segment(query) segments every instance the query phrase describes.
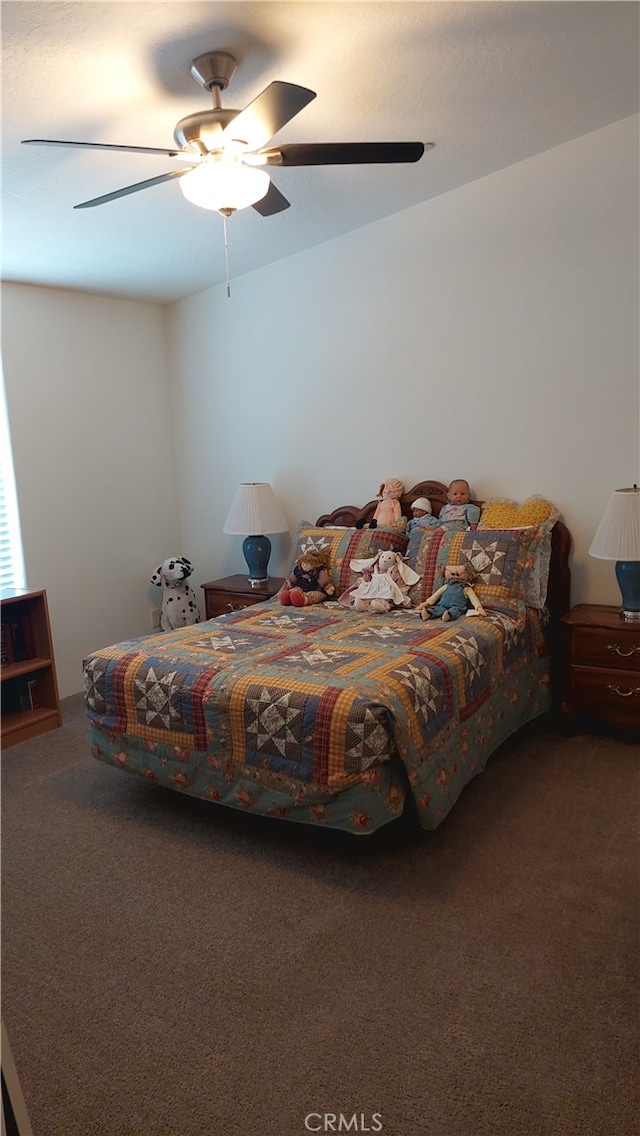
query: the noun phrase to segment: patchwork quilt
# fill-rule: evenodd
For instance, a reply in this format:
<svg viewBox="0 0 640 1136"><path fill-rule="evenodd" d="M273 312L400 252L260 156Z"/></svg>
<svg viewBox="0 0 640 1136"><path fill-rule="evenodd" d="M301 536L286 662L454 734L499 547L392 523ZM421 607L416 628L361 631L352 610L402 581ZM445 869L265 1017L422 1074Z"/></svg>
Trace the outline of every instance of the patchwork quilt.
<svg viewBox="0 0 640 1136"><path fill-rule="evenodd" d="M541 618L533 611L520 621L499 613L447 623L421 621L415 611L397 611L385 616L355 613L333 602L293 610L270 600L195 626L131 640L95 652L83 663L93 757L160 784L208 800L259 813L366 833L398 817L408 795L412 796L423 828L434 829L448 813L466 783L483 769L492 751L521 725L549 709L549 660Z"/></svg>

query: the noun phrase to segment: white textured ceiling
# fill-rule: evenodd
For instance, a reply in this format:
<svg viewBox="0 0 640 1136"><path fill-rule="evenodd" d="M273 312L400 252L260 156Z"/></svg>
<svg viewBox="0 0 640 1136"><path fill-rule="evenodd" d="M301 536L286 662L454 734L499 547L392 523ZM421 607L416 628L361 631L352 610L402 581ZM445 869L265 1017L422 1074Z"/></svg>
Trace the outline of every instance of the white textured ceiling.
<svg viewBox="0 0 640 1136"><path fill-rule="evenodd" d="M631 2L484 2L279 2L46 2L2 2L2 193L2 271L3 279L169 303L225 280L221 217L186 202L175 180L92 209L73 211L74 204L172 169L172 160L154 156L21 146L21 138L46 138L172 147L174 125L182 116L211 107L211 98L190 76L191 59L210 49L231 51L239 60L238 72L223 97L224 107L244 108L271 80L280 79L312 88L318 96L275 137L278 142L376 141L415 140L437 143L417 164L275 169L272 178L292 207L268 219L247 208L229 219L231 278L433 197L639 111L638 4Z"/></svg>

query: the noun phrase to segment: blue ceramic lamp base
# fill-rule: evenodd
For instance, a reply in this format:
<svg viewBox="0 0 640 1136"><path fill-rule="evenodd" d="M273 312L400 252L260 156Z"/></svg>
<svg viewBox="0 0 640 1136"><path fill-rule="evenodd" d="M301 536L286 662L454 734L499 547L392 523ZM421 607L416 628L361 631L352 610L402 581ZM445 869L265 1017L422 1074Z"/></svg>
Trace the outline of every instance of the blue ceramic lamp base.
<svg viewBox="0 0 640 1136"><path fill-rule="evenodd" d="M622 605L621 614L623 619L630 621L636 620L640 621L640 561L617 561L615 569L618 583L622 596Z"/></svg>
<svg viewBox="0 0 640 1136"><path fill-rule="evenodd" d="M271 543L268 537L263 535L248 535L243 542L243 551L249 571L249 585L254 586L268 582L268 564L271 551Z"/></svg>

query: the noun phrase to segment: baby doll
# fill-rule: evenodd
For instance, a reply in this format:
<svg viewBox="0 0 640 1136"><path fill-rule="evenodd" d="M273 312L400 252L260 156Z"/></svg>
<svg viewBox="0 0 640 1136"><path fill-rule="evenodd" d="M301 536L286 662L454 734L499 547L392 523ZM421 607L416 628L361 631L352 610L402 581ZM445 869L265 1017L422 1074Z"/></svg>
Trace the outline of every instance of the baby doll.
<svg viewBox="0 0 640 1136"><path fill-rule="evenodd" d="M400 499L404 491L404 485L398 478L389 478L379 485L377 496L378 504L368 527L373 530L379 526L392 527L400 529L404 529L405 524ZM356 522L355 528L363 528L366 522L360 520Z"/></svg>
<svg viewBox="0 0 640 1136"><path fill-rule="evenodd" d="M470 608L469 615L487 615L471 584L471 572L467 565L445 566L444 573L445 583L417 607L423 620L439 618L444 622L454 620L466 614Z"/></svg>
<svg viewBox="0 0 640 1136"><path fill-rule="evenodd" d="M432 508L430 500L424 497L415 499L411 507L412 517L408 522L406 530L408 534L415 530L430 527L436 527L440 524L438 518L432 515Z"/></svg>
<svg viewBox="0 0 640 1136"><path fill-rule="evenodd" d="M471 503L469 483L463 479L455 479L450 483L447 493L447 504L441 509L438 520L441 525L454 521L458 522L463 521L468 529L475 530L480 519L480 507Z"/></svg>
<svg viewBox="0 0 640 1136"><path fill-rule="evenodd" d="M335 587L331 582L326 567L325 555L317 550L309 550L300 556L279 594L280 604L301 607L319 603L334 595Z"/></svg>

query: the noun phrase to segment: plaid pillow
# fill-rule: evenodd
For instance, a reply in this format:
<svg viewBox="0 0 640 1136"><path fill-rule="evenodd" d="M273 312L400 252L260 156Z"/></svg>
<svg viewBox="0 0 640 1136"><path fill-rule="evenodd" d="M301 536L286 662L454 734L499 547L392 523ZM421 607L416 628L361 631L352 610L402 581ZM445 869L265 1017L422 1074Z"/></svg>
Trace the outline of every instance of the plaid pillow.
<svg viewBox="0 0 640 1136"><path fill-rule="evenodd" d="M481 603L489 610L499 611L512 616L520 615L525 610L525 599L536 560L537 548L543 534L537 529L470 531L446 533L439 530L427 531L413 549L410 537L407 561L422 578L409 592L414 605L431 595L444 581L444 569L446 565L469 564L473 577L473 587Z"/></svg>
<svg viewBox="0 0 640 1136"><path fill-rule="evenodd" d="M495 499L485 504L479 525L479 530L518 529L529 528L535 555L534 565L527 577L525 596L525 605L541 610L545 607L547 594L551 557L552 529L560 515L558 509L547 500L541 497L531 497L520 506L513 502L502 499Z"/></svg>
<svg viewBox="0 0 640 1136"><path fill-rule="evenodd" d="M302 554L312 549L324 552L327 558L327 568L330 578L336 589L336 597L359 580L359 575L350 568L350 560L373 558L379 551L390 549L404 556L408 541L405 533L396 529L381 527L374 529L368 529L317 527L306 521L301 521L298 527L293 561L289 573Z"/></svg>
<svg viewBox="0 0 640 1136"><path fill-rule="evenodd" d="M417 528L410 532L406 558L407 563L414 571L420 575L421 579L409 589L409 596L414 606L432 594L435 589L434 582L439 561L439 556L442 545L448 538L454 535L443 528L431 528Z"/></svg>

